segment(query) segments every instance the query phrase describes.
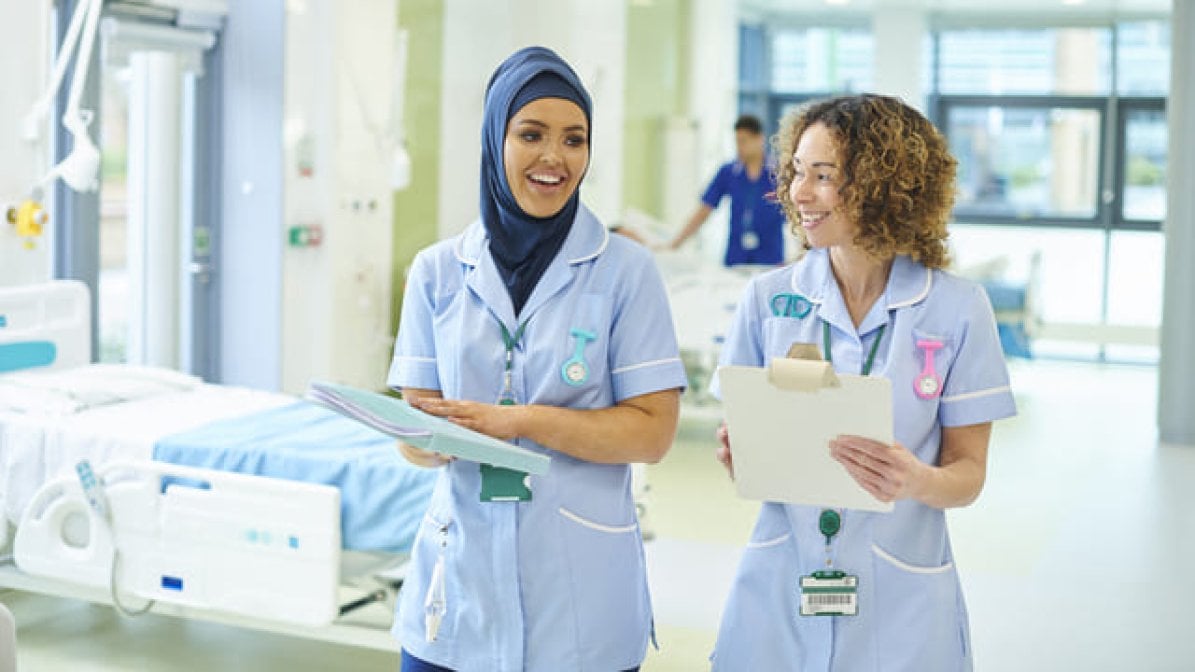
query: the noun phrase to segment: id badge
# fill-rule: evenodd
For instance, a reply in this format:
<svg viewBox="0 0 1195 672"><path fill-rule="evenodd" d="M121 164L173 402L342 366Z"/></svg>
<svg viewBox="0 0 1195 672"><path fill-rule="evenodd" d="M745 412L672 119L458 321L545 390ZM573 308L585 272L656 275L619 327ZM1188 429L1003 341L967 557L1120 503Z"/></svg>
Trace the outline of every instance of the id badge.
<svg viewBox="0 0 1195 672"><path fill-rule="evenodd" d="M816 571L812 575L800 577L801 602L800 616L852 616L858 614L857 588L858 578L841 571Z"/></svg>
<svg viewBox="0 0 1195 672"><path fill-rule="evenodd" d="M525 501L530 501L532 495L529 484L529 475L523 472L481 463L481 489L480 498L482 502Z"/></svg>
<svg viewBox="0 0 1195 672"><path fill-rule="evenodd" d="M753 231L747 231L742 233L740 241L741 243L741 247L745 250L755 250L759 245L759 236Z"/></svg>

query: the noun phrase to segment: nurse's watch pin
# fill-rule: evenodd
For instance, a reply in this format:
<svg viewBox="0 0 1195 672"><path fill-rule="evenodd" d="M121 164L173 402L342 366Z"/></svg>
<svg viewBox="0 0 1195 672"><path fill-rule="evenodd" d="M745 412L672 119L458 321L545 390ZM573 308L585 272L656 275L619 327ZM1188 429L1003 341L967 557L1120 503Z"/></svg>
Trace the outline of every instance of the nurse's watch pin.
<svg viewBox="0 0 1195 672"><path fill-rule="evenodd" d="M571 337L576 340L573 355L561 366L561 376L565 383L571 386L580 386L588 380L589 374L589 367L584 358L584 349L589 342L597 340L596 334L587 330L574 328L570 330Z"/></svg>
<svg viewBox="0 0 1195 672"><path fill-rule="evenodd" d="M941 391L942 379L936 372L934 364L934 353L943 347L943 342L939 340L927 339L921 339L916 342L916 346L924 353L924 365L921 371L914 381L914 390L918 397L928 400L938 397Z"/></svg>

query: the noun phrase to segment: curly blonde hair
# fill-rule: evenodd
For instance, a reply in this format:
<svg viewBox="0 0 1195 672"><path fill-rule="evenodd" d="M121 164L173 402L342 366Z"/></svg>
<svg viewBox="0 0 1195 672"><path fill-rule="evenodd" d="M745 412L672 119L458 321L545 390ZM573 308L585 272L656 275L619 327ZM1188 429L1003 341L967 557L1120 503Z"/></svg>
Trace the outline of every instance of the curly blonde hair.
<svg viewBox="0 0 1195 672"><path fill-rule="evenodd" d="M956 159L950 154L945 138L921 113L893 97L866 94L845 96L814 102L786 115L772 144L779 160L776 195L800 241L809 249L797 211L789 192L796 172L792 160L800 138L808 128L821 122L835 138L844 166L845 178L840 188L845 216L859 223L854 243L875 258L888 259L904 253L929 268L943 268L948 264L947 226L955 196Z"/></svg>

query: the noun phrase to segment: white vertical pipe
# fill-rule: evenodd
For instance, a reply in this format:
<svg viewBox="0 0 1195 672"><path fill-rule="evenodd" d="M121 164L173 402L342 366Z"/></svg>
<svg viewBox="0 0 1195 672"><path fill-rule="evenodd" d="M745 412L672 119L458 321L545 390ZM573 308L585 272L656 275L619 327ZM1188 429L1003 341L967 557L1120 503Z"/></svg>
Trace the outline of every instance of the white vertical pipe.
<svg viewBox="0 0 1195 672"><path fill-rule="evenodd" d="M738 114L739 68L739 26L736 3L697 1L689 3L690 21L689 26L686 82L688 117L697 121L695 146L696 164L696 183L689 186L688 204L680 207L681 217L673 209L668 226L677 227L697 206L699 197L722 163L735 158L735 138L733 126ZM723 207L718 209L697 235L702 256L720 263L726 244L729 208ZM763 119L764 126L769 128L769 120Z"/></svg>
<svg viewBox="0 0 1195 672"><path fill-rule="evenodd" d="M1163 224L1166 249L1163 308L1160 343L1158 406L1159 438L1162 442L1195 446L1195 351L1191 345L1195 329L1195 303L1191 299L1191 288L1195 286L1195 266L1189 262L1195 251L1195 191L1190 188L1195 181L1195 160L1191 152L1191 138L1195 136L1195 3L1188 0L1174 0L1172 7L1171 70L1170 91L1167 103L1169 148L1168 153L1168 206L1166 220Z"/></svg>
<svg viewBox="0 0 1195 672"><path fill-rule="evenodd" d="M181 126L181 80L178 56L163 52L136 52L129 57L133 75L129 111L128 184L128 256L131 305L128 362L174 368L178 367L180 242L179 170Z"/></svg>

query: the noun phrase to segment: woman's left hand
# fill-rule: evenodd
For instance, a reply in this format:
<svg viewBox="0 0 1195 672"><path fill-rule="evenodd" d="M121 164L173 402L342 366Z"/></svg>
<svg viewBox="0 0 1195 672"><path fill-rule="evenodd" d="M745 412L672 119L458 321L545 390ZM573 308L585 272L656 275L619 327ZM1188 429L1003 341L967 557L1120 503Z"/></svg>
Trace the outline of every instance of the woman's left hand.
<svg viewBox="0 0 1195 672"><path fill-rule="evenodd" d="M880 501L887 502L913 497L919 492L932 467L922 462L906 448L896 441L891 445L862 437L844 435L830 441L830 452L832 457L843 465L856 482Z"/></svg>
<svg viewBox="0 0 1195 672"><path fill-rule="evenodd" d="M458 425L502 440L516 439L520 434L518 429L521 416L527 407L513 405L509 406L468 401L426 397L411 401L411 405L429 414L445 418Z"/></svg>

